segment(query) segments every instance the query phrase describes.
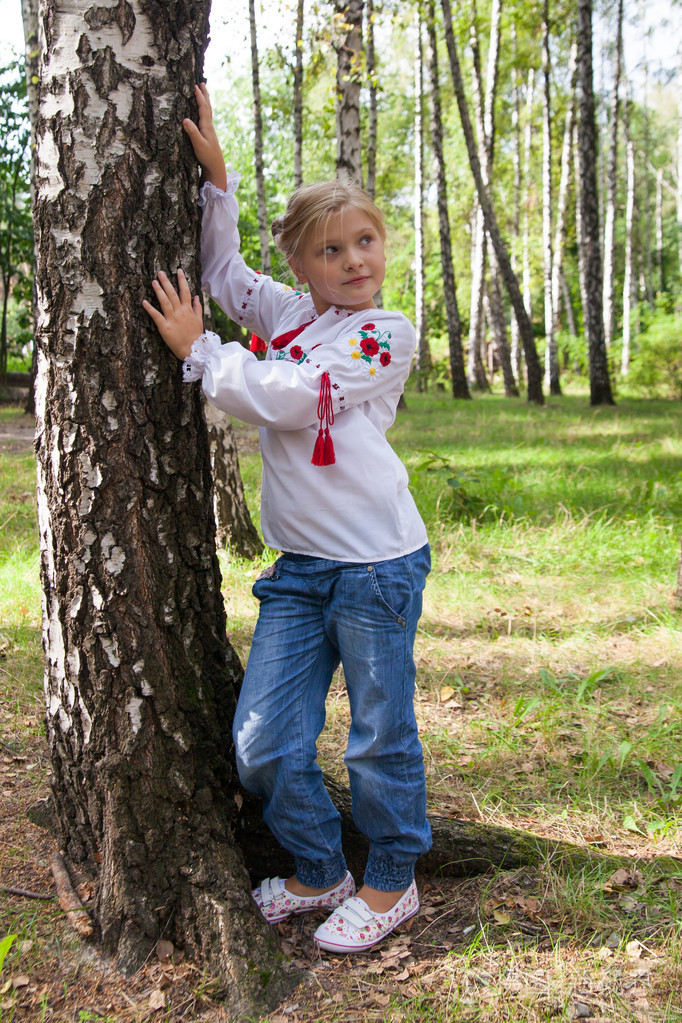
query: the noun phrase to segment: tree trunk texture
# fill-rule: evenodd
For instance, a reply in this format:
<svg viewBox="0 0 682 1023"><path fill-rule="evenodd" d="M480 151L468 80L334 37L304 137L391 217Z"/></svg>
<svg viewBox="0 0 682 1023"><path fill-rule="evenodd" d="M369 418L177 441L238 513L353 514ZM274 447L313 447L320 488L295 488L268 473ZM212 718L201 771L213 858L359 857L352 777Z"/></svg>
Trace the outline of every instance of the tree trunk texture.
<svg viewBox="0 0 682 1023"><path fill-rule="evenodd" d="M626 96L624 120L626 155L626 199L625 222L625 259L623 289L623 314L621 364L621 372L624 377L628 375L630 366L631 334L631 315L634 277L633 242L634 209L635 189L635 164L634 143L630 131L629 106Z"/></svg>
<svg viewBox="0 0 682 1023"><path fill-rule="evenodd" d="M276 1003L290 982L271 934L250 898L248 877L230 829L238 783L231 759L230 726L242 667L227 641L215 542L208 444L199 386L182 385L179 363L165 347L140 305L157 270L183 265L195 287L199 279L196 165L180 119L196 115L192 84L201 80L209 3L124 0L115 6L43 0L35 216L39 253L36 275L39 300L37 410L38 497L44 618L46 720L60 845L80 871L97 880L93 916L104 949L125 972L140 967L161 935L184 947L224 981L229 1011L239 1019Z"/></svg>
<svg viewBox="0 0 682 1023"><path fill-rule="evenodd" d="M599 864L610 864L614 868L634 865L631 857L605 854L567 842L540 837L529 832L465 820L429 815L433 844L431 851L419 859L416 870L423 876L463 877L481 874L493 868L511 870L524 866L539 866L550 861L556 869L575 870ZM257 839L250 844L247 863L254 879L262 877L264 871L279 872L282 876L291 871L292 862L287 853L279 847L263 823L258 802L249 799L243 806L239 826ZM356 829L352 818L350 793L348 789L325 776L325 783L336 808L340 812L344 846L350 870L357 876L362 874L368 851L367 839ZM678 873L682 864L681 860L671 857L662 857L656 861L663 872Z"/></svg>
<svg viewBox="0 0 682 1023"><path fill-rule="evenodd" d="M424 197L423 193L424 165L423 98L423 54L421 13L418 9L416 26L415 69L415 111L414 124L415 146L414 182L415 276L415 328L417 340L417 383L419 391L426 391L428 387L428 378L432 363L426 324L424 250Z"/></svg>
<svg viewBox="0 0 682 1023"><path fill-rule="evenodd" d="M484 334L484 304L486 253L486 237L484 215L481 205L475 199L474 224L471 265L471 285L469 331L469 337L467 353L467 379L468 387L483 392L491 391L481 353Z"/></svg>
<svg viewBox="0 0 682 1023"><path fill-rule="evenodd" d="M652 309L654 305L653 270L652 257L653 250L650 183L650 177L647 167L648 155L651 150L648 97L649 93L649 67L648 62L645 58L643 67L644 79L642 110L642 124L643 142L642 151L644 156L645 166L642 177L644 188L644 276L646 300Z"/></svg>
<svg viewBox="0 0 682 1023"><path fill-rule="evenodd" d="M535 121L533 114L535 74L534 68L529 68L526 92L524 139L523 179L525 196L522 236L522 278L524 306L528 316L532 321L532 287L530 257L530 215L533 202L531 190L531 164L533 148L533 129ZM518 373L516 379L521 379Z"/></svg>
<svg viewBox="0 0 682 1023"><path fill-rule="evenodd" d="M658 277L658 294L665 292L665 282L663 256L663 218L662 213L663 171L662 167L656 170L656 199L655 214L656 236L656 266Z"/></svg>
<svg viewBox="0 0 682 1023"><path fill-rule="evenodd" d="M366 190L374 199L376 188L376 161L378 138L377 81L376 58L374 34L375 13L373 0L367 0L366 19L366 71L369 96L367 147L367 171Z"/></svg>
<svg viewBox="0 0 682 1023"><path fill-rule="evenodd" d="M360 106L360 98L362 75L362 28L364 0L336 0L336 19L339 38L337 45L337 103L336 107L337 149L336 168L337 178L362 183L362 160Z"/></svg>
<svg viewBox="0 0 682 1023"><path fill-rule="evenodd" d="M578 69L580 92L580 126L579 130L581 219L582 244L584 255L584 269L585 289L583 299L583 314L588 336L591 405L614 404L611 390L603 326L602 289L603 285L596 172L596 139L592 63L592 0L578 0Z"/></svg>
<svg viewBox="0 0 682 1023"><path fill-rule="evenodd" d="M448 332L449 357L453 398L470 399L464 363L461 322L457 299L448 208L445 163L444 158L442 113L435 19L435 0L430 0L427 16L427 30L429 43L428 62L431 98L431 135L436 175L440 242L441 248L441 263Z"/></svg>
<svg viewBox="0 0 682 1023"><path fill-rule="evenodd" d="M559 188L554 236L551 289L552 297L553 328L556 336L560 328L561 284L563 273L563 263L566 235L566 218L571 172L571 160L574 141L575 121L575 98L577 67L577 44L574 40L571 46L570 57L570 97L565 116L561 161Z"/></svg>
<svg viewBox="0 0 682 1023"><path fill-rule="evenodd" d="M521 213L521 140L519 72L517 66L518 50L516 28L513 22L511 27L513 51L512 82L512 154L513 176L513 239L511 247L511 262L514 273L518 275L518 254L520 235ZM518 326L515 316L512 312L510 323L510 356L514 378L521 386L520 342Z"/></svg>
<svg viewBox="0 0 682 1023"><path fill-rule="evenodd" d="M271 272L270 241L270 234L267 211L264 168L262 109L260 87L255 0L249 0L249 13L254 127L254 155L256 184L258 225L260 249L261 271L268 276Z"/></svg>
<svg viewBox="0 0 682 1023"><path fill-rule="evenodd" d="M618 0L617 11L616 36L610 116L610 139L608 159L606 197L606 211L604 231L604 270L603 293L604 335L607 350L611 346L614 327L614 303L615 281L614 259L615 253L615 224L617 199L618 137L620 102L619 94L622 60L623 40L622 24L623 20L623 0Z"/></svg>
<svg viewBox="0 0 682 1023"><path fill-rule="evenodd" d="M296 21L294 71L293 78L294 137L294 185L297 189L303 182L302 158L303 144L303 38L304 16L304 0L297 0L297 14Z"/></svg>
<svg viewBox="0 0 682 1023"><path fill-rule="evenodd" d="M34 190L35 168L35 128L38 111L38 81L40 52L39 45L38 18L38 0L22 0L22 18L25 46L25 73L29 115L31 127L31 142L30 185L31 205L33 209L35 199ZM34 343L32 351L31 377L24 409L27 414L35 414L35 393L34 389L37 366L37 351ZM35 330L36 318L36 294L34 277L32 287L32 317ZM34 238L34 267L37 262L37 244Z"/></svg>
<svg viewBox="0 0 682 1023"><path fill-rule="evenodd" d="M542 229L543 243L543 282L545 338L545 383L551 395L561 395L559 364L554 324L552 284L553 264L552 229L552 152L551 131L552 125L550 87L551 75L549 41L549 2L545 0L543 7L542 34L543 104L543 225Z"/></svg>
<svg viewBox="0 0 682 1023"><path fill-rule="evenodd" d="M208 431L214 493L214 509L217 532L217 543L231 550L239 557L253 559L262 553L264 545L251 519L246 501L240 472L236 439L229 418L209 402L204 401L204 410Z"/></svg>
<svg viewBox="0 0 682 1023"><path fill-rule="evenodd" d="M484 213L486 227L497 258L508 295L517 317L527 367L528 381L528 400L540 404L544 401L542 391L542 373L535 345L531 321L526 312L517 279L512 270L507 251L500 234L493 206L483 180L465 94L452 23L450 0L442 0L446 38L451 72L470 164L476 187L478 198Z"/></svg>

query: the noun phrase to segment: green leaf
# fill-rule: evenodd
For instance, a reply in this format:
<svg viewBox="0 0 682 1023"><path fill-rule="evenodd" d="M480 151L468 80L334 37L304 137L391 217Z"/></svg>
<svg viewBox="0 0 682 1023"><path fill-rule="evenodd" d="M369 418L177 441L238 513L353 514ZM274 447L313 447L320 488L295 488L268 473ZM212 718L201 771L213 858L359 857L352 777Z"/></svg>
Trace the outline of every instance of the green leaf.
<svg viewBox="0 0 682 1023"><path fill-rule="evenodd" d="M0 942L0 974L2 971L4 961L12 945L16 939L17 935L6 935Z"/></svg>

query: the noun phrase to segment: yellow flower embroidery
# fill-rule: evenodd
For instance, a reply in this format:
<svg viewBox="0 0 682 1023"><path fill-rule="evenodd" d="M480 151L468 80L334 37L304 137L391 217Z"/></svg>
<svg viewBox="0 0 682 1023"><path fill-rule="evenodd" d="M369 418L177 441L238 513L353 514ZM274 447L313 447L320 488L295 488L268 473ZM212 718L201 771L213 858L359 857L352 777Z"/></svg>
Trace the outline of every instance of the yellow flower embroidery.
<svg viewBox="0 0 682 1023"><path fill-rule="evenodd" d="M376 371L374 367L370 367L369 374L370 375L375 375Z"/></svg>
<svg viewBox="0 0 682 1023"><path fill-rule="evenodd" d="M361 353L357 350L356 350L351 353L351 357L357 360L361 358Z"/></svg>
<svg viewBox="0 0 682 1023"><path fill-rule="evenodd" d="M357 338L353 337L351 338L350 338L348 342L350 346L358 345L357 344L358 342Z"/></svg>

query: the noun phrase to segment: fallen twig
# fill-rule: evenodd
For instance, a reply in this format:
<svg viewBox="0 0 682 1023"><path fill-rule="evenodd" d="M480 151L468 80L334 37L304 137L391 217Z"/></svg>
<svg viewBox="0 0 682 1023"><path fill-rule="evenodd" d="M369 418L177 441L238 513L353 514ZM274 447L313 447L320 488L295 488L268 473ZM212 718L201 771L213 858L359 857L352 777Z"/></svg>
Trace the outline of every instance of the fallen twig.
<svg viewBox="0 0 682 1023"><path fill-rule="evenodd" d="M81 902L73 887L63 858L59 852L54 852L50 859L50 865L55 882L60 906L67 916L70 923L82 938L90 938L94 932L91 920L87 912L83 907Z"/></svg>
<svg viewBox="0 0 682 1023"><path fill-rule="evenodd" d="M25 889L14 887L0 885L0 891L8 894L33 899L48 901L54 900L54 896L52 895L33 892Z"/></svg>

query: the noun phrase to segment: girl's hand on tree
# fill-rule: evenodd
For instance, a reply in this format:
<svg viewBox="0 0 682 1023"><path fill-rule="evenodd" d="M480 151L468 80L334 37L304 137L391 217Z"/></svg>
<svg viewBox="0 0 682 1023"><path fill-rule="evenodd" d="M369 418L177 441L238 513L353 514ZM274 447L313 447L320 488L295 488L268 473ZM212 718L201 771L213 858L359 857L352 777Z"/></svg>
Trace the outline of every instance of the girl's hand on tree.
<svg viewBox="0 0 682 1023"><path fill-rule="evenodd" d="M176 291L167 275L163 271L159 271L158 278L151 282L160 307L159 311L146 300L142 302L143 307L153 320L165 342L178 358L183 359L190 355L193 342L203 333L203 316L202 303L199 295L192 298L188 283L183 270L177 269L178 291Z"/></svg>
<svg viewBox="0 0 682 1023"><path fill-rule="evenodd" d="M195 97L197 102L199 122L198 126L189 118L184 118L182 125L192 144L196 158L202 168L204 180L209 181L224 192L227 187L227 177L224 159L218 138L212 120L212 109L209 95L205 82L194 86Z"/></svg>

